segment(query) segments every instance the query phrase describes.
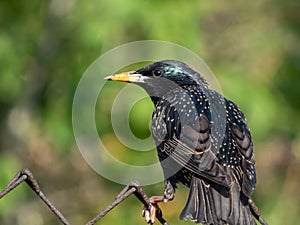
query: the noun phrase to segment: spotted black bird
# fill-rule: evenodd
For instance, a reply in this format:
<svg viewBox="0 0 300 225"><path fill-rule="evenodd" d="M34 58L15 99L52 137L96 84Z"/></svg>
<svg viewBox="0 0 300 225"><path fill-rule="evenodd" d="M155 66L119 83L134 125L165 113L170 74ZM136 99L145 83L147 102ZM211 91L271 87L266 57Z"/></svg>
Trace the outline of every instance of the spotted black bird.
<svg viewBox="0 0 300 225"><path fill-rule="evenodd" d="M154 208L147 213L147 223L153 223L155 218L155 207L158 202L166 202L173 199L179 182L187 186L190 190L186 205L180 215L180 219L188 219L198 223L213 225L255 225L254 215L262 224L266 224L261 217L250 196L254 191L256 184L256 173L252 139L244 115L235 103L225 98L217 92L208 88L206 80L198 73L184 63L172 60L163 60L146 66L138 70L112 75L105 79L110 80L128 82L136 84L145 89L150 96L155 106L152 118L152 134L156 144L158 155L163 171L165 179L165 188L163 196L155 196L150 199Z"/></svg>

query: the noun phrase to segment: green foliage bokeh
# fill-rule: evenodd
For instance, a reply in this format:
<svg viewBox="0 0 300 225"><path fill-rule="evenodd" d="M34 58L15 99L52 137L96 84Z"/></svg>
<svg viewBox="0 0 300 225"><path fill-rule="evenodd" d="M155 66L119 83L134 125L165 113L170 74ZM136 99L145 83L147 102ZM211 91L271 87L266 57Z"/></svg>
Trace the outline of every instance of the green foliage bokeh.
<svg viewBox="0 0 300 225"><path fill-rule="evenodd" d="M71 224L83 224L112 201L122 186L104 179L88 167L78 150L73 136L72 125L72 103L75 90L80 78L91 63L103 53L121 44L139 40L160 40L174 42L190 49L202 57L214 72L223 90L224 95L238 104L247 117L254 140L258 174L258 184L254 197L266 220L272 225L297 224L300 218L299 176L300 162L300 28L300 4L296 1L257 1L253 2L237 1L181 1L135 0L90 1L60 0L44 1L9 1L5 0L0 3L0 190L4 187L19 169L27 167L33 171L43 189L70 220ZM36 225L59 224L59 222L36 196L23 184L0 201L0 224L32 224ZM109 120L112 98L120 91L121 84L111 84L106 89L107 99L99 103L99 111L96 120L100 135L114 156L129 163L148 164L157 161L155 151L135 154L126 154L126 147L116 139ZM108 214L99 224L144 224L140 215L141 205L133 197ZM130 125L133 132L138 138L147 138L150 134L148 121L141 121L140 114L144 114L153 108L150 101L142 100L130 113ZM162 205L165 216L171 224L188 224L177 217L184 206L187 191L181 185L174 202ZM146 187L147 193L155 195L161 194L163 190L163 183Z"/></svg>

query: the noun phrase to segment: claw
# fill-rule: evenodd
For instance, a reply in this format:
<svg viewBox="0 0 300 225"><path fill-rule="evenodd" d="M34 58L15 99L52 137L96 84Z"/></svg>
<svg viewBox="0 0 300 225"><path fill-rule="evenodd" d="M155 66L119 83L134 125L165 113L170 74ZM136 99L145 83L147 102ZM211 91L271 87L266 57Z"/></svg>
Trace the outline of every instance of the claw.
<svg viewBox="0 0 300 225"><path fill-rule="evenodd" d="M158 207L156 203L155 204L151 204L150 211L150 222L147 223L153 224L155 221L156 217L156 213L157 207Z"/></svg>
<svg viewBox="0 0 300 225"><path fill-rule="evenodd" d="M157 203L160 202L165 202L165 198L162 196L153 196L149 198L150 203L150 207L148 208L144 207L142 213L142 215L145 219L148 224L154 224L155 220L157 215L161 215L162 213Z"/></svg>
<svg viewBox="0 0 300 225"><path fill-rule="evenodd" d="M142 211L142 218L143 216L148 224L148 221L150 221L150 212L145 206Z"/></svg>
<svg viewBox="0 0 300 225"><path fill-rule="evenodd" d="M156 203L151 203L149 208L145 208L144 206L143 210L142 215L145 219L146 223L150 224L154 224L156 218L156 214L158 207Z"/></svg>

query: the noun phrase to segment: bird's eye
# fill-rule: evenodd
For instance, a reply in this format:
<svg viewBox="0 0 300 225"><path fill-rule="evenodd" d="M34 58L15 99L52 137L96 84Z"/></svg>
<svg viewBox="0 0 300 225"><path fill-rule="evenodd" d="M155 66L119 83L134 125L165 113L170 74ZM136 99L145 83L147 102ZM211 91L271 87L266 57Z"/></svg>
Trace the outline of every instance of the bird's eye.
<svg viewBox="0 0 300 225"><path fill-rule="evenodd" d="M163 75L163 70L159 69L156 69L155 71L154 69L152 73L154 77L159 77Z"/></svg>

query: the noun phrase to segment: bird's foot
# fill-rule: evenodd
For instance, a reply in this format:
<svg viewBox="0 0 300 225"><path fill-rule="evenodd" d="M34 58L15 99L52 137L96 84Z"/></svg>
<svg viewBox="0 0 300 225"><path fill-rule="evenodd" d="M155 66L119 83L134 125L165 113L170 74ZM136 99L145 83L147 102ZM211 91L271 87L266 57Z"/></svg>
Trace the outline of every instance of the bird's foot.
<svg viewBox="0 0 300 225"><path fill-rule="evenodd" d="M148 224L152 224L154 223L157 216L158 215L162 216L162 212L158 205L159 202L166 202L164 196L153 196L149 198L150 203L150 207L148 208L144 207L143 210L142 214Z"/></svg>

